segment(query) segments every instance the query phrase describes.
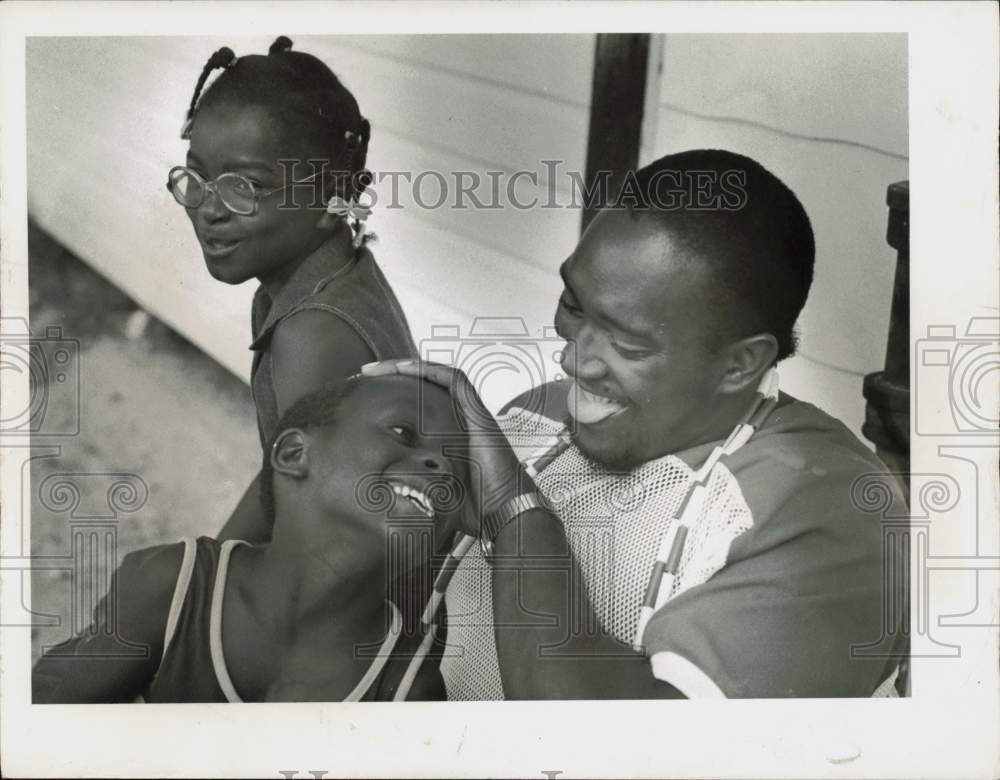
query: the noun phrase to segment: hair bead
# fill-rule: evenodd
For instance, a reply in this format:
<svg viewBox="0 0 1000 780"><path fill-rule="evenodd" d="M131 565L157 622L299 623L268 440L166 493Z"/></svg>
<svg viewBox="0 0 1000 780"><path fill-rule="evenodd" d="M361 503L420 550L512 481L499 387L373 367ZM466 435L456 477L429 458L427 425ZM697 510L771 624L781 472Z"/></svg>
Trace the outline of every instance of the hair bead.
<svg viewBox="0 0 1000 780"><path fill-rule="evenodd" d="M293 43L288 37L281 35L271 45L268 51L268 55L271 56L283 53L292 49Z"/></svg>

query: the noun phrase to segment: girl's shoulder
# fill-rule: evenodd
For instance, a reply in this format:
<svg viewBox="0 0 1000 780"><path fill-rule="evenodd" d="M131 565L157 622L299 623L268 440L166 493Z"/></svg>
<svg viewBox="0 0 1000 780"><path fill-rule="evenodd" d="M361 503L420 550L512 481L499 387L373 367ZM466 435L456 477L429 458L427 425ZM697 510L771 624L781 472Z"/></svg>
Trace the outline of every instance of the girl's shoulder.
<svg viewBox="0 0 1000 780"><path fill-rule="evenodd" d="M378 352L371 341L341 317L331 317L330 313L314 309L305 309L287 318L276 328L270 347L272 366L272 385L279 410L287 409L296 399L316 390L341 383L349 376L360 371L360 366L378 359Z"/></svg>

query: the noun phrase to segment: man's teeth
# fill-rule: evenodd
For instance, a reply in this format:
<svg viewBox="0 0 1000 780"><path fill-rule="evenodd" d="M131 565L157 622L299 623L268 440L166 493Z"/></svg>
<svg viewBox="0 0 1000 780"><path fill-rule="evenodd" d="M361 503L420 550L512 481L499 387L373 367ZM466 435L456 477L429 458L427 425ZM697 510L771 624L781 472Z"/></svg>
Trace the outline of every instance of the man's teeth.
<svg viewBox="0 0 1000 780"><path fill-rule="evenodd" d="M411 503L415 506L428 518L434 518L434 513L433 504L421 490L405 485L393 483L391 486L395 494L409 499Z"/></svg>
<svg viewBox="0 0 1000 780"><path fill-rule="evenodd" d="M593 424L599 422L624 409L624 405L612 399L591 393L582 388L574 382L569 391L568 400L569 413L579 422L585 424Z"/></svg>

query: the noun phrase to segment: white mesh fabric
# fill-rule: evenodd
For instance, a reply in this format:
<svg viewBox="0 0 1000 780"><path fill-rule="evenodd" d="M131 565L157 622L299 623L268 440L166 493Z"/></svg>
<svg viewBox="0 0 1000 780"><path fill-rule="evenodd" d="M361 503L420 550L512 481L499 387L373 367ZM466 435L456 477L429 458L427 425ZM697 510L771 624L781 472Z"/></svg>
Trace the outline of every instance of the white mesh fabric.
<svg viewBox="0 0 1000 780"><path fill-rule="evenodd" d="M639 611L659 544L693 477L693 471L677 457L667 456L647 463L628 474L614 474L588 461L575 446L568 448L535 481L562 520L599 620L619 640L630 645L637 625ZM441 667L450 700L486 700L503 698L493 627L491 572L477 545L473 546L459 567L447 591L448 645ZM722 466L716 468L709 482L702 512L690 531L671 597L705 581L723 566L732 540L752 526L752 517L734 477ZM497 420L516 453L523 459L538 451L539 433L555 433L562 427L556 422L516 408Z"/></svg>
<svg viewBox="0 0 1000 780"><path fill-rule="evenodd" d="M713 470L706 487L707 495L703 510L693 523L689 531L680 566L671 597L693 586L704 583L726 563L729 549L733 540L753 525L753 519L737 481L725 465L720 462Z"/></svg>
<svg viewBox="0 0 1000 780"><path fill-rule="evenodd" d="M473 544L453 575L446 594L447 626L447 643L441 667L449 700L498 700L504 698L496 647L493 634L491 573L489 563L483 556L478 544Z"/></svg>
<svg viewBox="0 0 1000 780"><path fill-rule="evenodd" d="M897 666L889 677L880 684L872 694L872 698L898 698L899 694L895 686L899 673L899 667Z"/></svg>

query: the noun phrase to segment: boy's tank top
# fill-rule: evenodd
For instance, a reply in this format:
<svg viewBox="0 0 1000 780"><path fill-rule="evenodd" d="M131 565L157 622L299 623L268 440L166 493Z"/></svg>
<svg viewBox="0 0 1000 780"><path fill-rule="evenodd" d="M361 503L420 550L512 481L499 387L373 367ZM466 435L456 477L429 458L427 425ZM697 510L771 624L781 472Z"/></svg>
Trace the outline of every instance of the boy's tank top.
<svg viewBox="0 0 1000 780"><path fill-rule="evenodd" d="M258 288L252 304L253 362L251 381L262 447L266 447L275 432L279 416L273 380L270 341L274 329L283 319L306 309L325 311L347 323L361 338L378 360L417 357L417 352L404 313L394 293L368 248L358 249L353 261L333 271L343 256L345 242L351 242L350 230L344 225L300 265L272 300L263 287Z"/></svg>
<svg viewBox="0 0 1000 780"><path fill-rule="evenodd" d="M237 703L242 701L230 678L224 655L222 636L222 613L230 556L234 548L248 543L237 540L222 542L206 537L184 539L185 550L166 625L163 654L158 670L141 697L145 702L156 703L200 702L204 703L225 702ZM394 688L383 691L386 676L383 668L374 666L371 670L374 676L360 682L346 701L371 701L382 695L392 695Z"/></svg>
<svg viewBox="0 0 1000 780"><path fill-rule="evenodd" d="M232 548L245 542L221 543L205 536L195 540L185 540L185 550L166 626L163 656L156 674L143 695L146 702L225 702L235 700L228 697L225 685L232 687L220 652L213 653L213 611L218 613L221 630L221 601L223 597L229 558ZM223 680L220 676L215 655L222 661ZM220 602L214 611L216 598Z"/></svg>

